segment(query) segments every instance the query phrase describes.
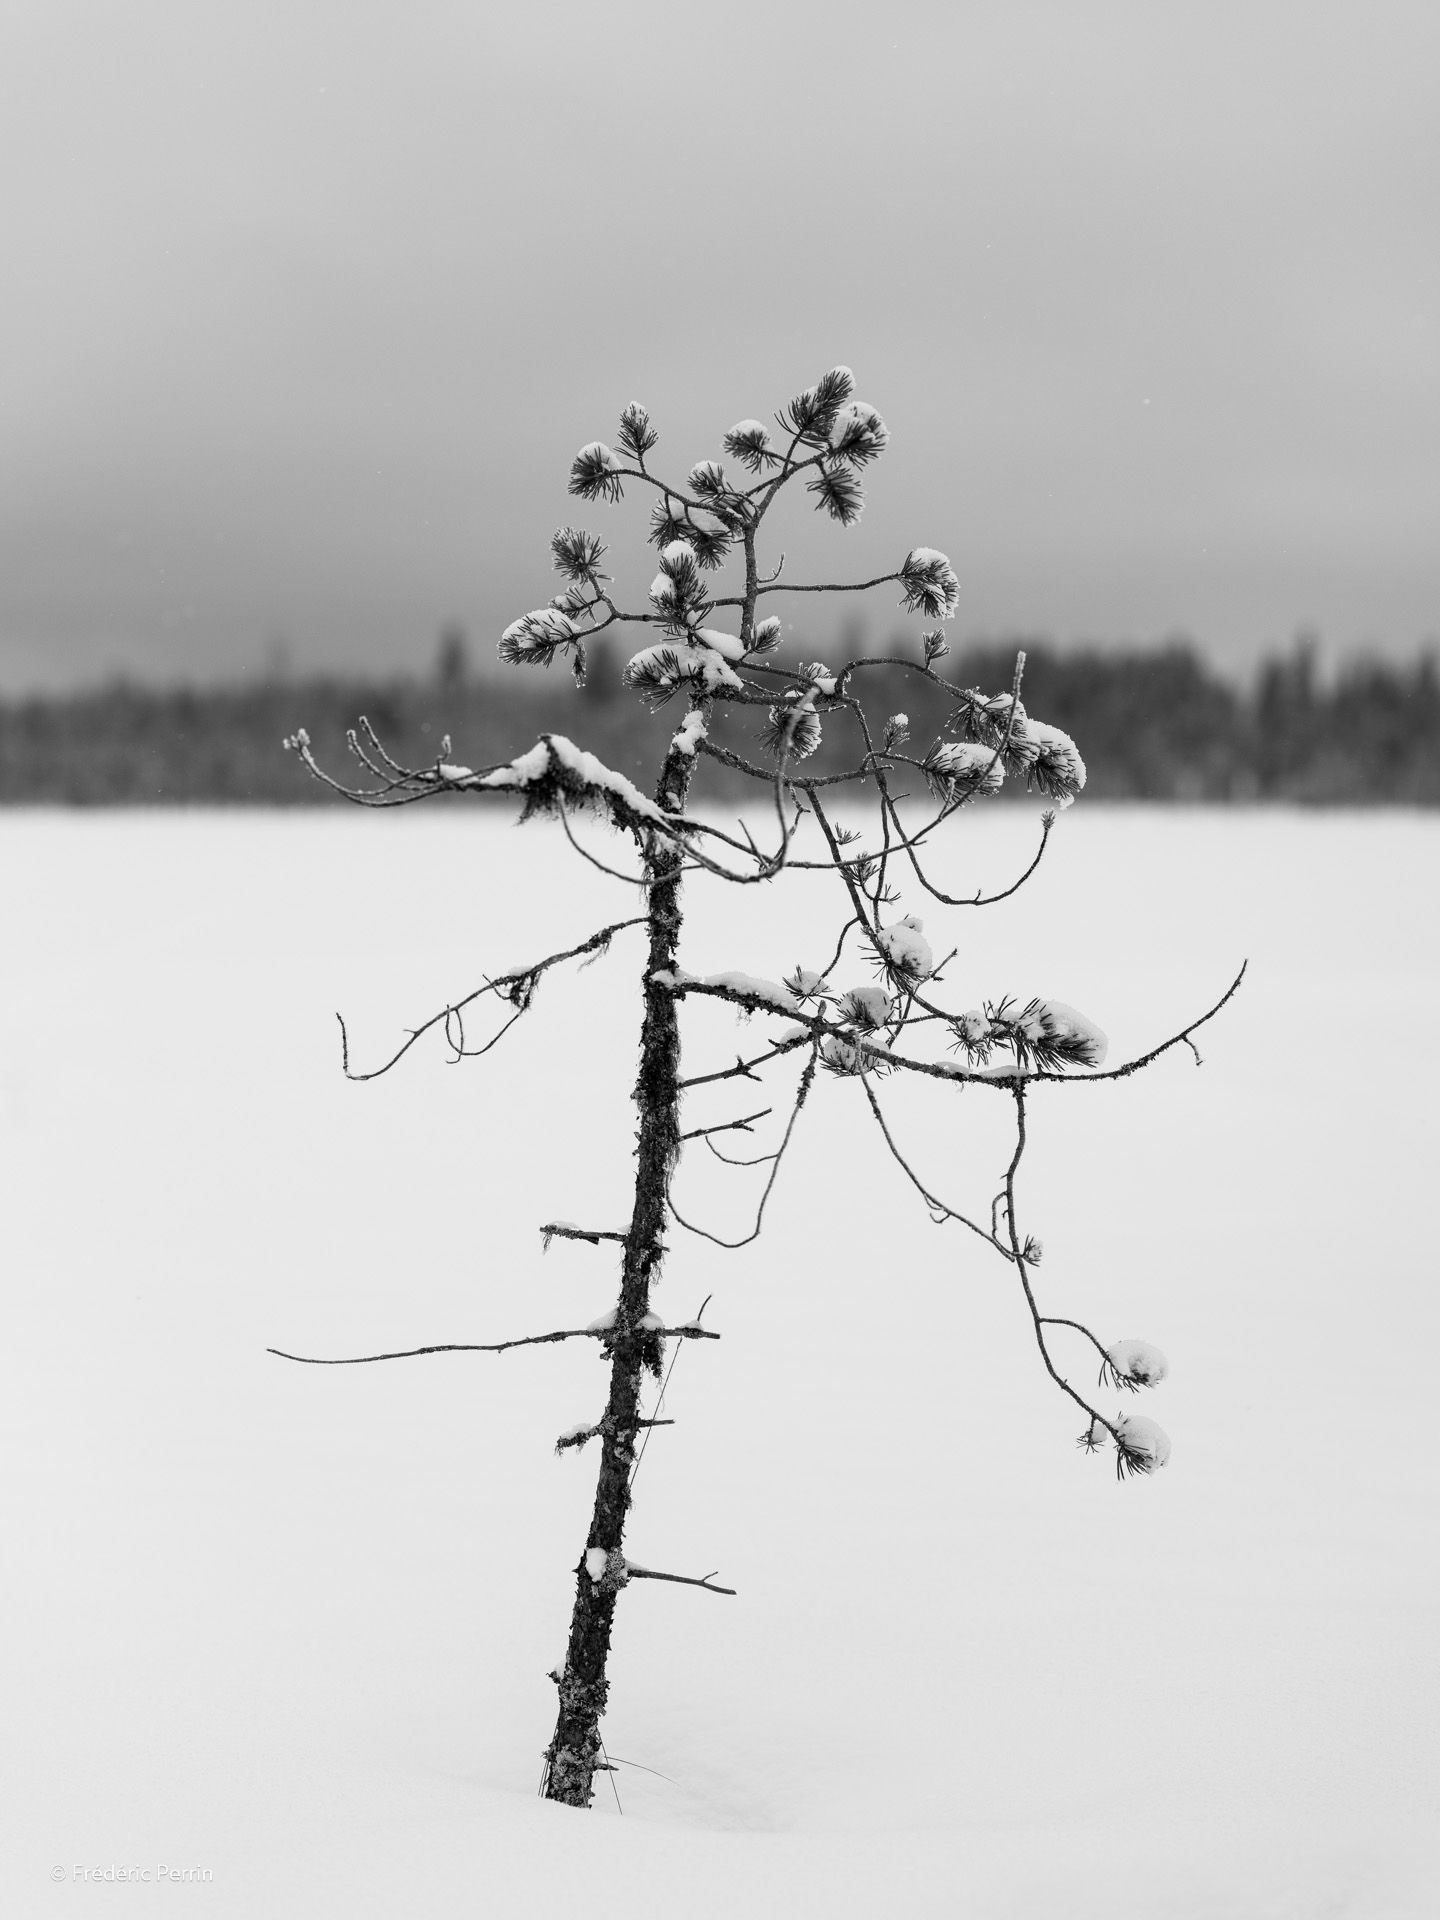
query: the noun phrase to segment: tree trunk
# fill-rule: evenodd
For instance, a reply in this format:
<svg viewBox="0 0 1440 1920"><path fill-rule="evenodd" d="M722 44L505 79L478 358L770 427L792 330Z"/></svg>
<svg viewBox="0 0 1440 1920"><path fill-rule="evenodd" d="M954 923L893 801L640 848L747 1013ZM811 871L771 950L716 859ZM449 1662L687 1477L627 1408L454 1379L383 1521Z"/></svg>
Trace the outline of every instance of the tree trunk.
<svg viewBox="0 0 1440 1920"><path fill-rule="evenodd" d="M624 1579L621 1550L630 1494L643 1370L648 1363L658 1373L663 1342L640 1324L650 1310L650 1287L663 1258L668 1183L679 1149L679 1033L675 997L650 982L653 971L675 967L681 919L680 872L683 856L673 841L655 835L647 847L649 945L639 1074L634 1095L640 1115L633 1215L624 1244L620 1296L613 1335L609 1400L599 1436L602 1452L586 1556L576 1570L576 1591L565 1664L556 1676L560 1714L546 1756L543 1796L581 1808L591 1804L594 1772L601 1766L599 1724L609 1694L606 1670L616 1598ZM654 798L666 811L682 813L694 766L694 755L671 747ZM589 1571L595 1549L605 1554L606 1567L598 1581Z"/></svg>

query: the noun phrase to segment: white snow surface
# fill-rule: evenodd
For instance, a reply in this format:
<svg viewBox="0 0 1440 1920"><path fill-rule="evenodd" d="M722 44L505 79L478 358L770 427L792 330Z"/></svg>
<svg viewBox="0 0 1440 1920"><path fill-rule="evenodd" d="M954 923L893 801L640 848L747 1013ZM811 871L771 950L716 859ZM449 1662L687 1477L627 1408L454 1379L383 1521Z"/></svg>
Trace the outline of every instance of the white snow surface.
<svg viewBox="0 0 1440 1920"><path fill-rule="evenodd" d="M592 1582L598 1582L603 1578L608 1566L608 1552L602 1547L592 1547L587 1549L585 1556L586 1571Z"/></svg>
<svg viewBox="0 0 1440 1920"><path fill-rule="evenodd" d="M1107 1012L1114 1059L1129 1059L1212 1003L1247 953L1251 974L1225 1013L1141 1075L1115 1083L1034 1088L1016 1212L1053 1249L1034 1280L1042 1308L1105 1328L1161 1328L1175 1369L1155 1399L1176 1449L1164 1473L1125 1481L1074 1444L1084 1421L1041 1371L1013 1270L961 1227L936 1228L888 1155L857 1086L816 1079L754 1247L728 1254L675 1229L654 1304L673 1325L699 1308L721 1342L684 1342L636 1487L632 1552L655 1568L719 1576L735 1599L639 1580L619 1596L604 1740L619 1765L583 1816L534 1796L595 1488L593 1450L555 1457L554 1434L605 1386L594 1340L349 1367L296 1366L265 1347L329 1357L582 1326L613 1291L613 1246L542 1260L536 1227L557 1212L613 1226L628 1216L642 935L622 934L596 965L552 970L532 1013L488 1056L450 1068L438 1033L364 1087L341 1078L333 1012L343 1009L359 1069L511 956L537 960L629 909L549 824L456 799L376 817L350 810L0 813L8 927L0 1002L0 1164L4 1169L7 1334L0 1355L0 1523L6 1543L0 1906L19 1920L166 1904L76 1881L77 1865L192 1863L214 1877L167 1897L214 1920L628 1918L649 1887L686 1920L899 1914L907 1920L1433 1920L1440 1859L1436 1822L1440 1463L1431 1435L1440 1301L1426 1264L1440 1028L1411 1022L1403 1048L1301 1048L1291 1036L1347 1007L1429 1000L1440 905L1413 877L1440 867L1436 816L1076 807L1025 889L982 915L933 910L963 1008L996 981L1024 997L1055 980L1055 927L1067 928L1064 991ZM900 1144L943 1197L981 1217L1012 1149L1012 1104L981 1089L894 1075L879 1090ZM839 924L824 875L739 891L689 878L684 962L703 975L735 953L827 954ZM1005 886L1031 857L1039 804L959 816L925 863L952 893ZM690 1142L675 1187L685 1214L734 1238L768 1169L728 1169ZM749 1081L689 1090L687 1129L774 1105L743 1153L773 1146L801 1062L792 1054ZM681 1007L687 1073L734 1062L734 1008L695 995ZM1071 1379L1094 1382L1084 1342L1060 1329ZM882 1418L862 1417L878 1364L891 1367Z"/></svg>

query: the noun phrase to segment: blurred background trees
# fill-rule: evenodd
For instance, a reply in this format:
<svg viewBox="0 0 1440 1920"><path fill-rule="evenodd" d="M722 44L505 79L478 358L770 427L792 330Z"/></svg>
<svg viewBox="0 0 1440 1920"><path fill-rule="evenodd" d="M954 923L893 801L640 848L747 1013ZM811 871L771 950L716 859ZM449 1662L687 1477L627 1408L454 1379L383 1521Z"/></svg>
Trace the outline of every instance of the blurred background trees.
<svg viewBox="0 0 1440 1920"><path fill-rule="evenodd" d="M328 804L332 796L300 776L280 745L302 711L319 753L338 753L357 714L366 714L405 759L431 758L448 730L457 756L474 767L498 761L544 730L581 734L606 763L631 775L643 769L643 715L620 693L620 660L604 636L593 646L588 683L578 699L565 674L500 681L481 648L454 622L441 629L429 671L412 675L300 677L277 669L246 685L157 688L124 681L84 692L0 701L0 803L92 805L186 803ZM1315 638L1302 633L1288 651L1264 659L1248 684L1223 677L1183 638L1157 648L1057 647L1026 635L964 644L952 659L957 679L982 685L1007 681L1018 645L1028 652L1027 693L1052 722L1084 742L1091 776L1085 799L1185 803L1278 802L1311 805L1440 805L1440 672L1433 652L1406 663L1360 659L1322 676ZM913 680L897 673L893 705L909 712L916 741L939 724L916 699ZM871 636L876 654L915 648L910 636ZM724 768L709 766L709 794L735 798ZM849 630L827 651L850 656L860 636ZM814 634L800 638L824 658L827 640Z"/></svg>

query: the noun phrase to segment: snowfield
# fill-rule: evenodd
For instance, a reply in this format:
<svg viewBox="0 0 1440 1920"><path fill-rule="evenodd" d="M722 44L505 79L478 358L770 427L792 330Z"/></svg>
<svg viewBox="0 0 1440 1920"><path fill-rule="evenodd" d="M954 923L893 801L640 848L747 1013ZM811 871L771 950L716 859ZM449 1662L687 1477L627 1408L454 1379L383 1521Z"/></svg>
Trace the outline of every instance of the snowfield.
<svg viewBox="0 0 1440 1920"><path fill-rule="evenodd" d="M588 1817L535 1798L595 1476L594 1448L554 1454L555 1438L600 1416L606 1379L593 1342L330 1369L290 1365L265 1348L333 1356L586 1325L613 1304L614 1245L539 1238L546 1220L625 1226L642 942L545 976L530 1015L487 1057L450 1066L438 1032L373 1084L342 1079L336 1008L363 1070L448 1000L636 910L632 891L576 860L555 824L512 827L513 803L461 797L393 814L5 814L0 820L6 923L0 1015L0 1113L7 1278L0 1403L0 1512L6 1544L0 1907L16 1916L151 1910L272 1919L632 1914L1106 1920L1428 1920L1440 1907L1437 1801L1435 1103L1440 1051L1434 1007L1440 819L1072 809L1034 880L1010 902L969 913L906 892L960 1005L1053 996L1105 1029L1117 1065L1213 1003L1248 955L1247 983L1199 1040L1128 1082L1035 1090L1019 1224L1044 1239L1041 1306L1164 1351L1170 1375L1123 1409L1160 1420L1175 1449L1163 1472L1122 1485L1041 1368L1013 1271L959 1226L935 1227L885 1151L857 1083L820 1076L755 1245L731 1254L676 1229L656 1311L724 1335L684 1346L639 1475L627 1550L643 1566L719 1578L738 1598L645 1581L620 1596L605 1740L618 1769ZM775 979L827 964L840 916L819 877L775 890L691 882L686 969ZM886 1082L896 1136L944 1198L983 1214L1009 1156L1009 1102L990 1088ZM971 809L929 862L949 889L1006 886L1030 856L1037 815ZM733 1170L692 1149L676 1184L682 1210L728 1239L748 1232L765 1169ZM690 1073L728 1064L777 1025L695 996L682 1009ZM769 1149L803 1049L763 1089L741 1082L692 1094L689 1127L775 1105L737 1153ZM165 1893L102 1894L83 1875L107 1870ZM625 866L627 842L590 823L584 843ZM1094 1358L1074 1347L1074 1379L1093 1389ZM835 984L874 984L858 956Z"/></svg>

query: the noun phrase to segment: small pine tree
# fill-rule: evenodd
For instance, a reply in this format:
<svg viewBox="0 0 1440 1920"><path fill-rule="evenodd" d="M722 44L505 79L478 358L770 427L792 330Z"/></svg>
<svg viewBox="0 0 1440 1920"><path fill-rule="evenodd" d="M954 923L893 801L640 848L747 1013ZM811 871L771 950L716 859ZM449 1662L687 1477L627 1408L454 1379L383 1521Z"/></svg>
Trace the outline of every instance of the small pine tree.
<svg viewBox="0 0 1440 1920"><path fill-rule="evenodd" d="M1141 1340L1105 1341L1080 1322L1042 1312L1034 1282L1043 1247L1020 1226L1016 1189L1032 1096L1038 1087L1128 1076L1191 1037L1233 994L1245 969L1214 1008L1139 1058L1106 1068L1107 1039L1096 1023L1059 1000L1003 998L966 1009L943 998L947 962L901 892L959 911L1004 900L1036 871L1056 818L1046 810L1035 857L1013 885L993 895L949 896L924 870L931 842L968 807L1017 779L1066 808L1085 785L1085 763L1071 738L1025 711L1021 653L1009 687L992 693L945 678L943 626L956 609L958 581L945 553L917 545L890 571L860 583L797 583L761 566L759 536L778 495L800 483L821 511L848 527L863 507L862 477L890 438L879 412L855 398L850 370L835 367L765 423L747 418L723 435L724 464L705 458L680 481L660 475L651 460L659 439L644 406L623 410L615 446L590 441L572 462L570 493L612 507L630 486L649 490L657 567L644 608L619 605L599 535L567 524L550 543L561 591L505 628L498 652L508 666L547 667L563 657L583 683L588 643L612 626L637 625L646 640L625 666L623 681L654 712L683 699L684 716L666 731L652 797L555 732L509 763L476 770L452 762L448 738L433 766L401 766L363 719L348 741L365 777L351 786L321 768L303 731L289 741L313 774L359 805L390 806L440 794L518 798L524 819L553 816L578 849L571 821L582 812L603 816L636 844L638 913L477 989L438 1012L373 1073L354 1072L342 1021L342 1062L353 1079L388 1072L423 1034L439 1028L457 1059L468 1054L466 1021L477 1001L499 1002L502 1032L527 1012L543 974L564 962L596 956L624 931L643 932L636 1167L629 1227L623 1234L550 1222L543 1234L619 1245L618 1298L593 1324L469 1349L483 1351L576 1338L596 1340L610 1361L610 1392L600 1420L560 1435L558 1451L598 1442L599 1465L591 1525L576 1569L572 1618L542 1789L547 1798L586 1807L605 1762L600 1736L613 1617L621 1590L633 1579L669 1579L728 1594L713 1578L662 1573L626 1559L625 1528L641 1435L662 1421L641 1411L646 1376L660 1380L669 1343L719 1337L699 1319L666 1327L650 1306L670 1222L700 1233L676 1211L671 1183L686 1142L755 1126L757 1113L686 1133L680 1124L685 1089L800 1066L755 1222L754 1240L801 1110L821 1078L867 1103L879 1138L937 1222L959 1224L1015 1270L1046 1372L1083 1415L1082 1447L1112 1446L1118 1475L1150 1473L1166 1463L1171 1443L1153 1419L1100 1408L1060 1370L1051 1348L1058 1330L1091 1347L1105 1389L1154 1387L1167 1372L1163 1354ZM700 979L682 969L683 885L692 876L740 887L782 883L801 863L833 874L838 909L827 962L778 981L732 971ZM994 1095L1011 1107L1015 1142L988 1210L953 1206L900 1152L885 1114L893 1090L915 1074L942 1082L958 1096ZM763 609L779 593L846 594L890 586L922 627L913 650L828 664L785 659L783 623ZM680 1004L704 995L781 1024L749 1058L683 1077ZM746 824L730 833L690 811L697 767L712 760L753 778L774 805L773 837L763 846ZM913 746L907 714L872 712L866 691L901 672L942 715L932 740ZM854 743L840 772L803 772L829 724ZM864 836L832 816L833 789L871 800L874 829ZM874 981L841 986L835 977L849 951L870 961ZM457 1348L451 1345L358 1359L397 1359Z"/></svg>

